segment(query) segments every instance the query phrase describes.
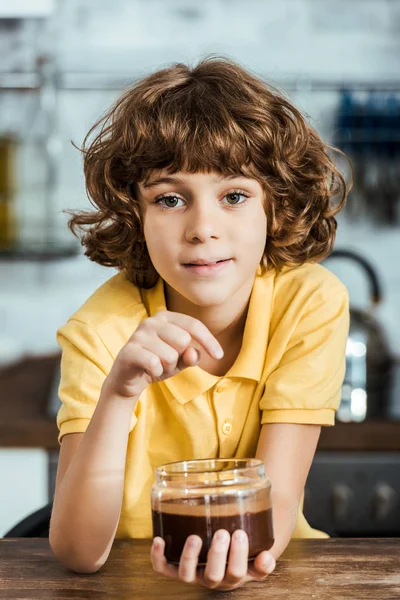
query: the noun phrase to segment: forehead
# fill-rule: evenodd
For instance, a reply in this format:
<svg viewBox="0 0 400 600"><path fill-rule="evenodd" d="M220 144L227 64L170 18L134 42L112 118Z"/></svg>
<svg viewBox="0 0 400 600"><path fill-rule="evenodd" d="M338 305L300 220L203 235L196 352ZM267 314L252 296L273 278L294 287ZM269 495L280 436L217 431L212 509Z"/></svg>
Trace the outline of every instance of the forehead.
<svg viewBox="0 0 400 600"><path fill-rule="evenodd" d="M256 183L257 185L258 181L246 175L238 173L225 174L217 171L199 172L180 171L173 173L170 172L166 169L155 169L148 172L146 178L139 185L144 189L149 189L163 183L184 183L189 184L204 183L204 182L217 185L218 184L225 181L230 181L238 179L245 180Z"/></svg>

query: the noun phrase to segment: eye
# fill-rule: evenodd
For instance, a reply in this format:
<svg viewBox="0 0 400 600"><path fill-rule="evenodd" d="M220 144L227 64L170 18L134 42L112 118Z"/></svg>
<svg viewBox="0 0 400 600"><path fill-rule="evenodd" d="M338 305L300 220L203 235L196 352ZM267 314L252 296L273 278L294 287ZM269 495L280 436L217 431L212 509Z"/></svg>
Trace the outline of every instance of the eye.
<svg viewBox="0 0 400 600"><path fill-rule="evenodd" d="M155 202L155 204L161 206L162 209L174 208L178 205L174 202L181 200L181 199L176 196L172 195L168 196L164 196L160 198L158 198Z"/></svg>
<svg viewBox="0 0 400 600"><path fill-rule="evenodd" d="M228 198L228 205L233 206L240 205L244 205L247 201L250 195L242 190L234 190L226 195L225 194L224 199ZM155 204L161 207L162 210L166 210L176 208L183 205L178 205L179 200L183 202L182 199L174 195L165 195L155 200ZM242 202L239 198L243 198Z"/></svg>
<svg viewBox="0 0 400 600"><path fill-rule="evenodd" d="M249 198L249 194L241 190L233 190L235 191L231 192L225 196L225 198L229 198L234 201L230 202L228 201L229 204L234 205L240 204L244 204L246 203L248 198ZM241 196L245 199L241 202L239 200Z"/></svg>

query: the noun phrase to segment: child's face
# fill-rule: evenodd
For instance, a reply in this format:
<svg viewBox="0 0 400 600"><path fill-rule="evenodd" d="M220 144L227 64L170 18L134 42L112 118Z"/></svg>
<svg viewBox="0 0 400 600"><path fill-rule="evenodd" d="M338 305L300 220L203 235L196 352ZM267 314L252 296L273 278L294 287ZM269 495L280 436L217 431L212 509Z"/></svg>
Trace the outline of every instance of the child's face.
<svg viewBox="0 0 400 600"><path fill-rule="evenodd" d="M264 207L264 190L257 180L241 176L229 179L223 178L217 173L193 173L181 172L171 175L164 170L153 172L148 185L138 184L138 195L144 219L144 235L151 260L158 273L172 288L188 300L199 306L205 307L223 303L242 289L247 288L253 280L265 248L267 222ZM200 259L210 261L229 259L222 267L209 272L195 270L185 265Z"/></svg>

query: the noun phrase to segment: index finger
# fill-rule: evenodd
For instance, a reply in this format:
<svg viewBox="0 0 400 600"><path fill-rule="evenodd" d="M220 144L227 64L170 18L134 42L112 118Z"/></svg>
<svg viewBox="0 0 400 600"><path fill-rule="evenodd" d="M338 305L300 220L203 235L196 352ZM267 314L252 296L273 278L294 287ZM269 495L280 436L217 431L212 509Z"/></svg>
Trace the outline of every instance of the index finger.
<svg viewBox="0 0 400 600"><path fill-rule="evenodd" d="M162 311L159 315L163 316L168 321L188 332L194 340L201 344L210 356L219 359L223 357L224 353L222 348L218 341L204 324L199 320L186 314L170 311Z"/></svg>

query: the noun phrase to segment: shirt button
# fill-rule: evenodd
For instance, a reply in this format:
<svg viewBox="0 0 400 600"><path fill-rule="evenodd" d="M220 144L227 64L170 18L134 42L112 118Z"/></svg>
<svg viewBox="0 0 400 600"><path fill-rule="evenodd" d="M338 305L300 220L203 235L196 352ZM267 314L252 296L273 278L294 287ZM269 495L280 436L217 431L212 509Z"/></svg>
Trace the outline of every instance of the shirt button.
<svg viewBox="0 0 400 600"><path fill-rule="evenodd" d="M222 431L224 435L228 435L232 433L232 431L233 427L231 422L227 420L223 423L222 427Z"/></svg>
<svg viewBox="0 0 400 600"><path fill-rule="evenodd" d="M227 390L229 386L229 383L226 381L221 381L217 386L215 391L218 393L221 393Z"/></svg>

